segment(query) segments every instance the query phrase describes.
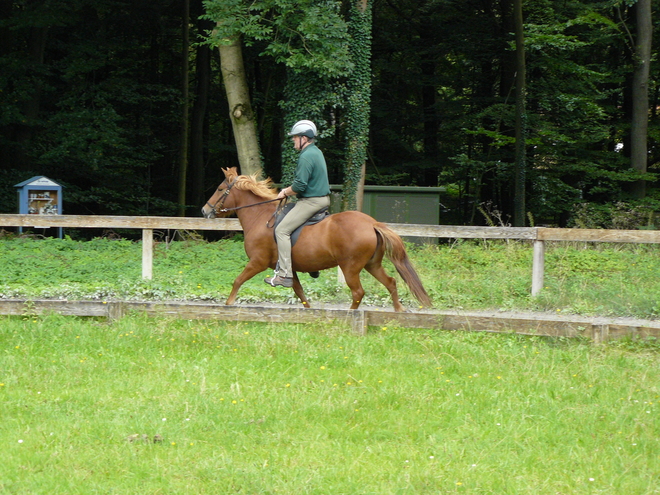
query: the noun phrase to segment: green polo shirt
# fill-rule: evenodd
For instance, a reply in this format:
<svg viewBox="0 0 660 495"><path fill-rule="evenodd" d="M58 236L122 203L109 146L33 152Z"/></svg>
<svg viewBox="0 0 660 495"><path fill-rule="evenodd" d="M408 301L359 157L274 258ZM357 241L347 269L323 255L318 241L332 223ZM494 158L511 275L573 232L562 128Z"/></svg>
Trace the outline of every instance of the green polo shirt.
<svg viewBox="0 0 660 495"><path fill-rule="evenodd" d="M326 163L322 151L313 143L306 146L299 156L295 173L295 178L291 187L298 197L315 197L330 195L330 189Z"/></svg>

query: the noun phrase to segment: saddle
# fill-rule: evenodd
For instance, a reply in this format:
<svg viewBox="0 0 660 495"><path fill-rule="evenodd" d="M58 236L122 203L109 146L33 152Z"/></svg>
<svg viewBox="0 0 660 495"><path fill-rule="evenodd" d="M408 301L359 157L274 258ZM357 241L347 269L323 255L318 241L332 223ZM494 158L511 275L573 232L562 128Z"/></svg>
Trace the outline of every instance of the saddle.
<svg viewBox="0 0 660 495"><path fill-rule="evenodd" d="M320 210L299 227L291 233L291 246L294 246L300 234L303 227L315 224L320 222L329 216L329 208L327 207ZM285 205L282 209L277 212L273 226L273 236L277 226L295 205L295 203L290 203Z"/></svg>

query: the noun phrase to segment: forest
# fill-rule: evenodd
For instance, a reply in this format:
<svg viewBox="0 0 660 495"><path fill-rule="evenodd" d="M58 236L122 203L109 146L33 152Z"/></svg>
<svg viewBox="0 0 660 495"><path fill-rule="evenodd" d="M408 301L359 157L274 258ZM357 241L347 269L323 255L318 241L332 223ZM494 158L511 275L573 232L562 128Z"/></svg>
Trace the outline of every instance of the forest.
<svg viewBox="0 0 660 495"><path fill-rule="evenodd" d="M660 209L660 190L657 179L660 156L658 44L653 35L660 0L189 0L0 0L0 213L17 213L16 184L42 174L64 186L64 214L151 215L199 215L199 209L221 181L223 167L239 166L242 173L257 173L283 183L292 175L296 157L286 133L295 120L306 118L316 121L332 184L343 184L345 209L355 208L361 184L444 187L442 224L582 227L587 228L654 228Z"/></svg>

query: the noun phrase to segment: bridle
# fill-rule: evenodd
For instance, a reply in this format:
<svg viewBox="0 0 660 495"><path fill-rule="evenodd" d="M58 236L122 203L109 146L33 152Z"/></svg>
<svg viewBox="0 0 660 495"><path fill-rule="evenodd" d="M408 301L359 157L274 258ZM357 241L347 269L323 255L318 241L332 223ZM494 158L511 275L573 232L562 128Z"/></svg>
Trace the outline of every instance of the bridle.
<svg viewBox="0 0 660 495"><path fill-rule="evenodd" d="M273 202L278 201L286 201L288 198L277 198L270 200L260 202L242 206L234 207L224 208L224 203L236 181L236 177L227 187L224 191L219 199L212 205L208 200L206 203L211 209L216 216L218 212L225 213L238 210L249 207L256 206ZM218 187L217 190L220 191L223 184L224 184L228 181L224 180Z"/></svg>
<svg viewBox="0 0 660 495"><path fill-rule="evenodd" d="M224 191L220 198L213 205L207 200L206 205L210 207L214 214L218 214L218 211L223 212L229 211L223 208L224 203L232 188L236 181L235 178L227 187ZM222 185L226 183L226 179L218 186L217 191L221 190ZM217 208L219 204L219 209Z"/></svg>

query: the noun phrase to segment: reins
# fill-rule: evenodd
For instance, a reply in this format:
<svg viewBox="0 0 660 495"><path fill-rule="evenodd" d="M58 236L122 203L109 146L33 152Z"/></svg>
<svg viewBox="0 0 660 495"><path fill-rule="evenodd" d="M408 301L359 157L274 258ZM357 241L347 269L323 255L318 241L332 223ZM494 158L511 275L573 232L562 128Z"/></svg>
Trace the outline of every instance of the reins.
<svg viewBox="0 0 660 495"><path fill-rule="evenodd" d="M275 210L269 219L266 223L266 227L270 229L270 228L274 228L275 224L271 225L271 221L277 218L277 217L284 208L285 205L288 200L288 196L284 196L286 197L282 198L280 203Z"/></svg>
<svg viewBox="0 0 660 495"><path fill-rule="evenodd" d="M247 205L245 205L237 207L223 208L218 211L222 212L227 212L234 211L242 209L269 203L277 201L286 201L286 199L284 198L276 198L274 199L260 202Z"/></svg>

